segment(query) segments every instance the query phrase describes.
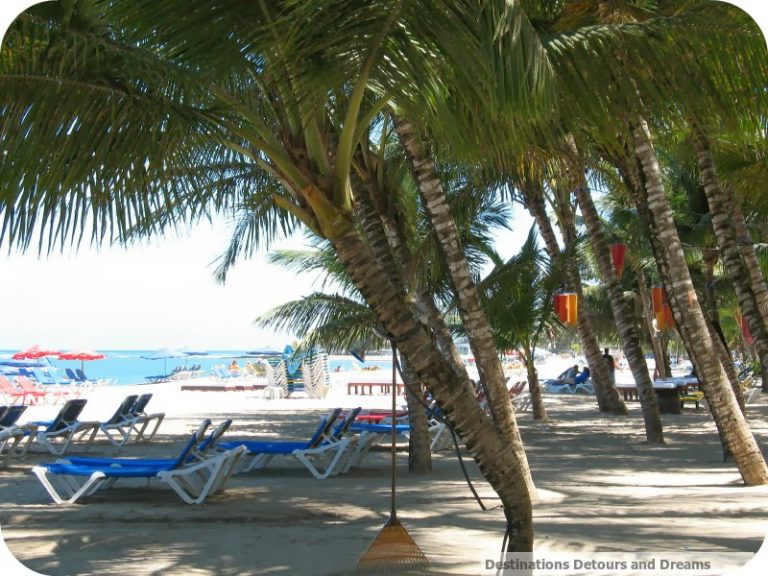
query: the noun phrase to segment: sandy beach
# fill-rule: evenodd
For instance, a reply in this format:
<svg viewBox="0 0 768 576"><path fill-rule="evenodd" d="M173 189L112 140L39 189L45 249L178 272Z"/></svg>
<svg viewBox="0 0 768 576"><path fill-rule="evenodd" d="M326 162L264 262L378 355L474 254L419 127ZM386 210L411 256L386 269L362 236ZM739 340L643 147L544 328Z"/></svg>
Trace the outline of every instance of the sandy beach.
<svg viewBox="0 0 768 576"><path fill-rule="evenodd" d="M226 491L198 506L185 504L163 485L127 480L74 506L55 506L30 470L35 464L56 459L40 451L0 468L0 529L10 551L27 568L46 575L194 575L297 574L338 575L350 572L389 514L388 454L378 450L358 469L319 482L293 459L277 459L266 469L232 477ZM630 402L628 418L600 416L593 398L571 395L545 395L551 421L537 424L528 412L517 416L538 492L534 512L538 558L603 559L625 556L654 558L654 569L640 569L637 574L696 574L689 570L660 569L662 560L695 557L728 568L745 564L763 544L768 530L768 487L745 488L733 463L724 463L715 427L706 409L686 408L681 415L663 415L667 446L645 446L639 404ZM321 400L298 398L267 400L260 391L200 392L180 391L180 383L96 389L90 396L81 420L106 420L126 393L154 392L149 412L165 411L167 417L154 441L117 449L100 438L90 455L172 456L203 417L235 420L228 437L305 439L330 407L386 408L390 400L384 395L351 396L339 376L328 398ZM405 453L399 453L398 515L431 562L430 574L497 574L487 564L499 558L504 524L498 501L471 460L465 460L475 486L489 511L482 511L466 486L454 452L435 453L433 473L423 476L408 474ZM749 409L750 425L764 451L768 443L768 398L760 397ZM58 412L58 406L30 407L22 421L44 419ZM766 548L738 574L757 574L768 556ZM3 566L2 575L24 573L20 565ZM611 573L585 569L582 574Z"/></svg>

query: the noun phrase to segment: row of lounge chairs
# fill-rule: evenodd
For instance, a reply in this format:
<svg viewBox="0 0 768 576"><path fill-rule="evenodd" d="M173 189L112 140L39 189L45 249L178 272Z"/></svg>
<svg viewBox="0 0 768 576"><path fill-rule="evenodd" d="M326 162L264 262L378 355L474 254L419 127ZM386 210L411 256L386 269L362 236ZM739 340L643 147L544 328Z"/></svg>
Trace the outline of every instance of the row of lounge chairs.
<svg viewBox="0 0 768 576"><path fill-rule="evenodd" d="M87 452L99 432L103 433L109 442L117 446L151 440L165 417L164 413L147 414L145 409L153 394L127 396L121 403L113 416L105 422L78 420L87 402L86 398L68 400L51 421L29 421L21 425L17 424L27 405L0 406L0 431L2 435L2 443L0 455L5 454L6 461L10 456L23 457L32 446L39 445L55 455L63 455L71 445L77 444Z"/></svg>
<svg viewBox="0 0 768 576"><path fill-rule="evenodd" d="M169 486L187 503L202 503L206 497L223 489L231 474L263 469L277 456L292 457L305 466L315 478L322 479L347 471L360 464L372 446L391 430L391 424L366 424L356 420L361 410L357 408L345 414L338 408L323 418L312 436L306 442L282 441L220 440L232 421L226 421L201 442L205 429L211 422L207 419L187 442L180 454L172 458L115 458L72 456L50 463L35 466L33 471L53 500L60 504L77 502L80 498L94 494L99 488L108 488L122 478L138 478L155 479ZM397 433L409 433L408 424L397 424Z"/></svg>

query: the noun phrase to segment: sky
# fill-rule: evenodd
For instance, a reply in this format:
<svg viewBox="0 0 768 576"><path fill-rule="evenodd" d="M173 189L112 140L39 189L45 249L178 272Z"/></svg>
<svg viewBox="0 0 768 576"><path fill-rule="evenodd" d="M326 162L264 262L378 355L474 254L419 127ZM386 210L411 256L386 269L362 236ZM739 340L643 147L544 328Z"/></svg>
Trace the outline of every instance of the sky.
<svg viewBox="0 0 768 576"><path fill-rule="evenodd" d="M237 264L223 286L214 280L212 263L224 249L229 236L230 223L221 218L210 224L201 224L180 235L172 235L126 248L106 247L99 250L83 247L77 252L70 250L40 258L33 251L26 254L8 253L7 245L0 245L0 349L17 350L36 344L62 349L89 348L104 350L117 349L153 349L167 347L185 347L213 350L242 350L283 345L290 337L260 330L253 325L253 318L275 306L310 293L317 287L316 278L307 274L297 275L267 263L263 253ZM505 258L515 253L527 234L531 220L517 206L512 231L499 233L498 249ZM0 0L0 33L4 32L11 18L35 0ZM768 8L759 0L742 0L731 2L743 7L763 25L768 18ZM302 238L294 238L277 246L296 248L302 246Z"/></svg>

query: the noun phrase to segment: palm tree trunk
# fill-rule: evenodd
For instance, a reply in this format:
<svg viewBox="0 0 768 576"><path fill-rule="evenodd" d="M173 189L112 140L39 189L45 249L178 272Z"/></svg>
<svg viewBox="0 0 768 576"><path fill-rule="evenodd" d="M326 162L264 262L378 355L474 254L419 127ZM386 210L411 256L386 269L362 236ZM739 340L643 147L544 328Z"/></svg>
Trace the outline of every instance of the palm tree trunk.
<svg viewBox="0 0 768 576"><path fill-rule="evenodd" d="M410 169L418 188L447 266L458 304L459 311L477 366L481 383L485 390L493 420L503 435L512 439L513 409L506 386L506 379L486 316L482 308L476 286L472 278L456 225L440 179L428 149L418 139L411 125L406 119L394 116L395 130L405 150Z"/></svg>
<svg viewBox="0 0 768 576"><path fill-rule="evenodd" d="M741 204L738 197L732 196L732 215L734 224L736 228L736 233L739 240L739 246L750 275L751 286L758 304L758 308L763 318L764 323L768 324L768 284L763 274L754 248L754 244L741 208Z"/></svg>
<svg viewBox="0 0 768 576"><path fill-rule="evenodd" d="M426 327L415 318L405 304L405 295L393 285L387 275L376 262L371 251L353 228L331 241L340 260L358 289L396 343L416 377L425 384L441 406L446 418L455 428L484 475L501 499L506 517L509 536L508 551L531 551L533 542L532 505L532 484L528 463L513 415L510 423L513 434L512 442L484 413L476 400L474 390L466 373L458 374L437 347Z"/></svg>
<svg viewBox="0 0 768 576"><path fill-rule="evenodd" d="M640 342L640 337L634 324L631 320L632 316L623 295L620 284L616 277L600 219L588 188L581 186L577 197L581 211L599 268L603 283L608 291L611 307L625 356L638 389L638 394L644 419L647 442L662 444L664 441L658 403Z"/></svg>
<svg viewBox="0 0 768 576"><path fill-rule="evenodd" d="M693 137L697 160L702 182L707 199L712 223L722 258L735 289L741 311L753 336L755 349L760 360L763 383L768 379L768 328L759 309L758 302L752 288L751 278L738 244L736 231L733 225L733 205L721 186L716 173L711 147L708 137L700 127L694 126Z"/></svg>
<svg viewBox="0 0 768 576"><path fill-rule="evenodd" d="M612 383L585 307L578 313L577 326L580 339L590 370L595 389L598 406L601 411L616 414L627 414L626 407ZM526 201L529 211L536 222L551 260L556 260L561 254L556 235L548 217L542 191L537 185L526 183L521 186L526 197ZM577 269L568 265L568 278L570 286L578 296L582 307L584 301L580 277Z"/></svg>
<svg viewBox="0 0 768 576"><path fill-rule="evenodd" d="M538 377L538 372L535 366L533 354L529 347L525 349L525 361L528 386L531 397L532 412L534 420L545 421L549 419L543 400Z"/></svg>
<svg viewBox="0 0 768 576"><path fill-rule="evenodd" d="M381 215L381 211L374 200L376 191L368 189L370 196L358 186L358 193L355 198L355 208L365 234L380 267L388 272L390 280L400 291L407 292L404 283L406 262L402 260L395 260L392 242L385 230ZM410 382L406 382L406 400L408 405L412 430L409 440L409 472L427 472L431 470L431 456L430 439L425 411L413 394L417 381L412 373L407 372L407 364L403 371L403 378L411 378ZM401 246L400 257L405 256ZM427 320L428 326L434 326Z"/></svg>
<svg viewBox="0 0 768 576"><path fill-rule="evenodd" d="M403 381L405 385L405 394L408 410L411 433L409 437L409 472L416 473L429 473L432 469L431 445L426 411L420 400L421 384L406 362L401 363Z"/></svg>
<svg viewBox="0 0 768 576"><path fill-rule="evenodd" d="M768 469L757 444L738 406L733 390L727 384L727 377L719 359L717 350L711 338L692 283L665 191L661 172L645 119L639 118L637 125L631 126L639 172L647 196L647 200L663 258L661 264L667 267L668 276L671 280L668 287L676 323L680 331L685 334L688 341L697 343L689 351L702 383L708 405L727 449L733 457L745 483L749 485L768 484Z"/></svg>

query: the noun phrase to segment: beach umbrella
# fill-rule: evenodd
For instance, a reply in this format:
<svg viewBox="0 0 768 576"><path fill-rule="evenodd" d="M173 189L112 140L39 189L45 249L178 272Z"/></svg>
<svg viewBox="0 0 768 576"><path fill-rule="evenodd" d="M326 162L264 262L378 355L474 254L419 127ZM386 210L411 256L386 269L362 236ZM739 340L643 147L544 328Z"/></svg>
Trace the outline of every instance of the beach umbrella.
<svg viewBox="0 0 768 576"><path fill-rule="evenodd" d="M146 356L141 356L141 358L151 360L157 360L162 359L164 362L164 366L163 375L167 375L167 358L177 358L184 357L187 355L178 349L164 348L153 352Z"/></svg>
<svg viewBox="0 0 768 576"><path fill-rule="evenodd" d="M12 356L12 359L17 360L36 360L44 357L58 355L60 351L44 348L38 345L31 346L31 348L18 352Z"/></svg>
<svg viewBox="0 0 768 576"><path fill-rule="evenodd" d="M81 360L81 370L84 370L84 361L89 361L102 359L106 357L106 354L84 349L80 349L57 354L60 360Z"/></svg>

